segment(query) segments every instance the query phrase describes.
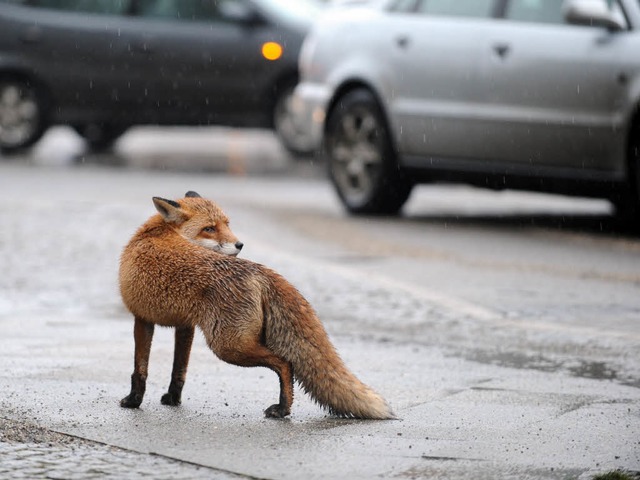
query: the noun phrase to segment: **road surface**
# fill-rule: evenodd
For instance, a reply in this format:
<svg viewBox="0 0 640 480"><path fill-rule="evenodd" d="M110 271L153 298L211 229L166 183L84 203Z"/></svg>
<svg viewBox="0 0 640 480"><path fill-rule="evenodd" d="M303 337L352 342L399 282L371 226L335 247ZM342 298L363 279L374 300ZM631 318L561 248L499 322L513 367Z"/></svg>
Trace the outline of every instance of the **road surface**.
<svg viewBox="0 0 640 480"><path fill-rule="evenodd" d="M92 461L101 474L131 479L155 469L156 478L357 478L592 478L593 474L619 469L640 472L640 239L612 220L607 202L511 192L495 193L464 187L419 187L400 218L351 218L344 214L323 176L292 173L236 175L228 171L197 173L97 165L11 161L0 164L0 266L0 359L1 455L0 473L29 479L29 472L61 472L59 476L89 478ZM261 411L277 399L277 377L269 370L232 367L214 358L200 335L195 344L181 407L164 407L159 401L169 382L172 354L172 331L160 328L154 339L146 398L140 410L122 410L117 403L128 392L133 353L132 322L117 294L118 254L134 230L154 211L151 196L178 197L192 189L219 202L231 218L233 230L245 244L242 256L275 268L298 287L318 312L343 359L358 376L388 399L400 420L367 422L330 418L298 389L289 420L265 420ZM87 461L73 461L73 451L86 451ZM44 441L44 460L37 459Z"/></svg>

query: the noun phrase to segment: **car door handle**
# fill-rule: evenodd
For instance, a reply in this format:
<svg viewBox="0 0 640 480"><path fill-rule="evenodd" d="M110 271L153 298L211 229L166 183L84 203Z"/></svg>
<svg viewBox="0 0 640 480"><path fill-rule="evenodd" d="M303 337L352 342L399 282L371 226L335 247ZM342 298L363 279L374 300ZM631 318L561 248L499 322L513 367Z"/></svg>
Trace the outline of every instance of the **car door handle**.
<svg viewBox="0 0 640 480"><path fill-rule="evenodd" d="M406 35L401 35L397 37L396 36L395 41L396 45L401 48L404 49L408 47L410 43L410 38Z"/></svg>
<svg viewBox="0 0 640 480"><path fill-rule="evenodd" d="M502 59L503 59L508 55L510 51L510 47L508 44L504 43L498 43L493 45L493 49L496 55Z"/></svg>
<svg viewBox="0 0 640 480"><path fill-rule="evenodd" d="M130 45L130 50L134 52L146 54L150 54L153 52L152 43L152 39L144 38L139 40L133 41Z"/></svg>
<svg viewBox="0 0 640 480"><path fill-rule="evenodd" d="M42 39L42 28L36 25L32 25L25 29L19 37L22 42L28 44L32 44L40 42Z"/></svg>
<svg viewBox="0 0 640 480"><path fill-rule="evenodd" d="M152 53L152 49L150 47L147 43L133 43L131 47L132 51L149 55Z"/></svg>

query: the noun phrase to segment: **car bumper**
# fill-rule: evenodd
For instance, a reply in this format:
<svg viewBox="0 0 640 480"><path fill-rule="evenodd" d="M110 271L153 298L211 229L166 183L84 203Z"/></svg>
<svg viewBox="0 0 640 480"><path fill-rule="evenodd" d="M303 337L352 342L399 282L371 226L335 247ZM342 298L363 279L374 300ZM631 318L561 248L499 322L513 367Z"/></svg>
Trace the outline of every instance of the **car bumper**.
<svg viewBox="0 0 640 480"><path fill-rule="evenodd" d="M318 149L321 145L325 120L329 101L331 97L331 92L326 86L317 84L303 82L298 85L294 91L292 106L294 118L300 128L308 134L309 138L313 145L314 149Z"/></svg>

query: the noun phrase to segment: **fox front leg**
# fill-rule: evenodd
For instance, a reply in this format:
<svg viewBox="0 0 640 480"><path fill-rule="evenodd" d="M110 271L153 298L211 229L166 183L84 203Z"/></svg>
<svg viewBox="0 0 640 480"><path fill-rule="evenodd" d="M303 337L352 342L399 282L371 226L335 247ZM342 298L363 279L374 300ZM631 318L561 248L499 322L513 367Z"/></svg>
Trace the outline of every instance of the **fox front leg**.
<svg viewBox="0 0 640 480"><path fill-rule="evenodd" d="M131 390L130 394L121 400L120 405L125 408L138 408L142 402L146 387L146 382L148 371L148 364L150 351L154 330L154 324L146 322L140 318L136 316L134 327L135 354L134 357L134 371L131 377Z"/></svg>
<svg viewBox="0 0 640 480"><path fill-rule="evenodd" d="M181 393L185 382L191 348L195 332L195 328L191 327L176 328L175 337L174 360L170 385L167 393L162 396L161 401L162 405L177 406L181 404Z"/></svg>

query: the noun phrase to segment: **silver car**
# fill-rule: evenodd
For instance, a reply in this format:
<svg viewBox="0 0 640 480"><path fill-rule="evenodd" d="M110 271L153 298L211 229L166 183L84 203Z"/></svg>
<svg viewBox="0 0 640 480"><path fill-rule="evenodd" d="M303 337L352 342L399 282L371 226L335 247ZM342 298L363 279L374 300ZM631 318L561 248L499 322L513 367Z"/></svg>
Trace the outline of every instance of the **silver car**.
<svg viewBox="0 0 640 480"><path fill-rule="evenodd" d="M640 0L392 0L364 8L336 9L319 21L304 42L300 57L301 82L294 93L294 109L326 156L333 184L346 209L353 213L395 213L405 204L415 183L438 181L463 182L494 189L513 188L608 198L625 213L637 214L640 209Z"/></svg>

